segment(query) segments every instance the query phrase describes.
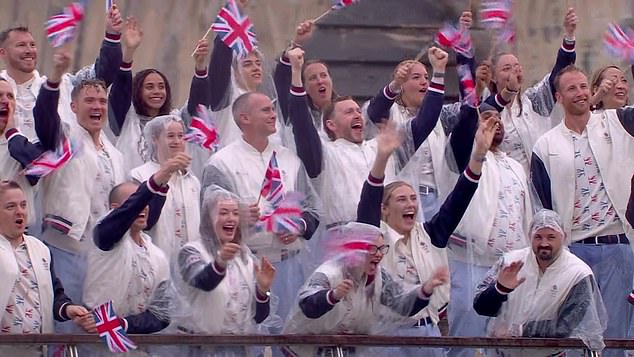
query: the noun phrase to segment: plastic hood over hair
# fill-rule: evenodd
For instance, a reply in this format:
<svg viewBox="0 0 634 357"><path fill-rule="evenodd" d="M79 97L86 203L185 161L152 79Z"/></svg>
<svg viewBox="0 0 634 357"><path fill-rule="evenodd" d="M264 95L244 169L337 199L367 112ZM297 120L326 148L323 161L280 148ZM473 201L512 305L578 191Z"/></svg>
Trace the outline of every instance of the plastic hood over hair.
<svg viewBox="0 0 634 357"><path fill-rule="evenodd" d="M148 153L151 160L158 162L158 149L156 146L155 141L171 122L175 122L179 123L183 125L184 133L186 129L182 120L180 117L174 114L170 114L166 115L158 116L149 121L145 126L143 130L143 135L148 148Z"/></svg>
<svg viewBox="0 0 634 357"><path fill-rule="evenodd" d="M536 231L545 228L550 228L564 235L563 227L560 216L554 211L546 209L540 209L534 216L530 228L530 237L533 237Z"/></svg>

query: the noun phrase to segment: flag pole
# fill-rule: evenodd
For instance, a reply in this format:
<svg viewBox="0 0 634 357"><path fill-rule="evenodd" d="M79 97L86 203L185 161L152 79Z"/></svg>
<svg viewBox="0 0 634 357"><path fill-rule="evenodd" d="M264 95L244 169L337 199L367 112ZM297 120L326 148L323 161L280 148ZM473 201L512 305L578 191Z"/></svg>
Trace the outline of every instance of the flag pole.
<svg viewBox="0 0 634 357"><path fill-rule="evenodd" d="M332 12L332 8L330 8L316 18L312 20L315 23L327 15L331 12Z"/></svg>
<svg viewBox="0 0 634 357"><path fill-rule="evenodd" d="M414 60L415 61L420 61L421 59L427 51L427 49L426 48L422 48L415 57Z"/></svg>
<svg viewBox="0 0 634 357"><path fill-rule="evenodd" d="M201 39L201 40L206 39L213 27L209 26L206 32L202 38ZM197 44L194 50L191 55L191 57L193 57L198 49L199 48L198 44Z"/></svg>

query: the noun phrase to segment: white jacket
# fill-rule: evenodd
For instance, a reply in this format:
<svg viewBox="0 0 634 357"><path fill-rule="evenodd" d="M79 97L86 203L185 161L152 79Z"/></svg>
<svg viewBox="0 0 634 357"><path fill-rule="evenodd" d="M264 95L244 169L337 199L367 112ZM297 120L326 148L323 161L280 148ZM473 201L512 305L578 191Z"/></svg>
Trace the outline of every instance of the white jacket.
<svg viewBox="0 0 634 357"><path fill-rule="evenodd" d="M88 226L89 221L96 225L97 220L107 213L107 208L100 212L92 212L91 201L95 199L95 183L98 173L98 153L93 141L88 132L77 124L65 125L65 132L71 140L76 142L81 146L78 153L63 167L53 172L42 180L44 222L49 228L53 229L62 235L44 233L45 240L55 247L75 253L79 251L79 242L83 236L92 237L92 227ZM111 158L114 170L115 185L122 183L125 178L125 173L123 169L123 159L102 131L101 138L104 148ZM104 201L104 207L108 207L108 203Z"/></svg>
<svg viewBox="0 0 634 357"><path fill-rule="evenodd" d="M8 148L8 141L5 137L5 135L0 135L0 179L13 180L19 184L26 195L28 212L28 225L31 226L36 223L36 219L34 199L35 193L39 186L32 186L28 181L25 176L21 174L22 170L22 167L19 162L15 161L10 155ZM19 132L12 135L20 135Z"/></svg>
<svg viewBox="0 0 634 357"><path fill-rule="evenodd" d="M42 319L42 333L53 333L53 302L54 296L50 268L51 258L49 249L38 239L32 236L24 235L24 240L27 246L27 251L32 262L35 275L38 284L40 296L40 311ZM3 288L0 291L0 306L7 306L9 298L11 294L11 289L20 274L15 256L14 250L9 241L0 234L0 282Z"/></svg>
<svg viewBox="0 0 634 357"><path fill-rule="evenodd" d="M625 214L630 194L630 181L634 171L634 138L625 129L619 119L615 110L607 110L597 113L592 113L586 127L590 147L599 169L609 198L623 224L624 231L628 237L634 237L634 230L625 218ZM552 208L561 216L564 230L568 237L572 237L571 228L575 197L575 184L574 149L570 131L562 122L539 139L534 148L533 168L532 177L538 192L540 184L550 180L550 189L552 200ZM542 163L546 173L537 172L535 164L536 160ZM630 239L630 244L634 249L634 239Z"/></svg>
<svg viewBox="0 0 634 357"><path fill-rule="evenodd" d="M153 239L153 243L161 249L170 260L181 248L174 236L176 228L176 221L174 218L174 212L176 208L175 203L174 195L181 195L185 209L183 216L186 222L186 241L190 242L199 238L200 212L200 206L199 202L200 192L200 182L192 173L187 172L183 175L179 173L172 175L168 183L170 187L159 220L149 233ZM130 173L130 177L140 183L146 181L155 173L160 169L160 165L154 161L150 161L145 164L134 169Z"/></svg>

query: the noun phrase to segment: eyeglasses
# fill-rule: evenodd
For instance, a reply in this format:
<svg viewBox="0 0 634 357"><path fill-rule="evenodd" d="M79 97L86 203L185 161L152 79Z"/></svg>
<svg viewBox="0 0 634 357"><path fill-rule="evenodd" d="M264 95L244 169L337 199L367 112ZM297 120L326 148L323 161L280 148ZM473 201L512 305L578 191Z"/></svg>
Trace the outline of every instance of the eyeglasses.
<svg viewBox="0 0 634 357"><path fill-rule="evenodd" d="M369 254L374 255L378 253L379 252L381 252L381 254L386 254L389 250L389 245L383 245L379 246L375 245L369 245L367 249L367 252L368 250Z"/></svg>

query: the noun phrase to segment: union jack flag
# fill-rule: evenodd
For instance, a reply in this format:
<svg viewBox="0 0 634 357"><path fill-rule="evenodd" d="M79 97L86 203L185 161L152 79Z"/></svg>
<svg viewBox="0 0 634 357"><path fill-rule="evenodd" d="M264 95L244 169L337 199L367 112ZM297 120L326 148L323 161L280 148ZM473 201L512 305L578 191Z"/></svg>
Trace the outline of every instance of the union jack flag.
<svg viewBox="0 0 634 357"><path fill-rule="evenodd" d="M209 115L209 112L204 105L199 105L197 109L197 116L193 116L189 127L184 137L184 140L189 142L196 143L209 150L215 151L218 147L218 132Z"/></svg>
<svg viewBox="0 0 634 357"><path fill-rule="evenodd" d="M284 198L284 187L281 175L276 158L276 153L274 150L267 168L260 193L261 197L265 199L266 203L272 208L277 208Z"/></svg>
<svg viewBox="0 0 634 357"><path fill-rule="evenodd" d="M49 41L53 47L60 47L73 39L75 36L78 24L82 20L84 13L84 6L80 3L73 3L64 9L62 13L51 17L46 23L45 26L47 30L47 36Z"/></svg>
<svg viewBox="0 0 634 357"><path fill-rule="evenodd" d="M260 216L259 220L256 224L256 231L263 231L281 234L287 233L296 234L300 234L302 231L302 205L303 195L300 193L293 192L287 194L284 200L276 207L271 211Z"/></svg>
<svg viewBox="0 0 634 357"><path fill-rule="evenodd" d="M613 56L624 59L634 64L634 29L630 28L625 30L621 28L618 24L610 23L603 37L605 47Z"/></svg>
<svg viewBox="0 0 634 357"><path fill-rule="evenodd" d="M512 0L490 0L486 1L483 1L481 5L480 16L480 21L484 27L492 29L498 29L504 27L504 25L508 23L511 18L512 12Z"/></svg>
<svg viewBox="0 0 634 357"><path fill-rule="evenodd" d="M137 347L126 335L120 319L116 315L112 306L112 301L107 302L98 306L92 311L94 316L97 332L112 353L124 353L137 348Z"/></svg>
<svg viewBox="0 0 634 357"><path fill-rule="evenodd" d="M257 41L253 26L249 18L245 15L241 14L240 10L235 0L228 0L227 4L221 9L215 21L211 27L221 38L223 42L235 52L240 58L244 58L256 48Z"/></svg>
<svg viewBox="0 0 634 357"><path fill-rule="evenodd" d="M352 5L352 4L360 2L360 0L333 0L332 3L331 9L334 10L342 9L343 8Z"/></svg>
<svg viewBox="0 0 634 357"><path fill-rule="evenodd" d="M473 57L473 47L470 32L468 31L462 31L452 24L447 23L442 26L436 35L435 40L439 45L450 48L466 57L470 58Z"/></svg>
<svg viewBox="0 0 634 357"><path fill-rule="evenodd" d="M457 65L457 70L461 86L462 86L465 97L463 101L473 107L476 107L478 104L478 100L475 88L475 84L473 78L469 65L465 64Z"/></svg>
<svg viewBox="0 0 634 357"><path fill-rule="evenodd" d="M54 151L47 151L30 163L24 171L24 175L29 175L43 177L60 168L70 161L75 154L77 149L68 138L65 138L58 149Z"/></svg>

